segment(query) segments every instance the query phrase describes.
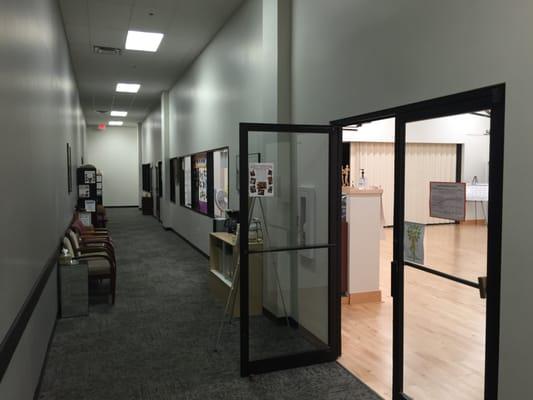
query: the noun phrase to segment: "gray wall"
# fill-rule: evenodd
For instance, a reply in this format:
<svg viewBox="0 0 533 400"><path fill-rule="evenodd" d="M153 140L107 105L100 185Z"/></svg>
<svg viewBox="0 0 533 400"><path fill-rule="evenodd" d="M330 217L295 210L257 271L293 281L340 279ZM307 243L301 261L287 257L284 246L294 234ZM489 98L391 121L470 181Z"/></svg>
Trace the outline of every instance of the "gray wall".
<svg viewBox="0 0 533 400"><path fill-rule="evenodd" d="M336 118L341 118L503 82L507 83L503 229L502 296L500 370L500 399L524 399L533 397L530 367L533 363L533 347L530 342L533 332L530 294L533 277L530 228L533 216L530 200L533 190L533 181L524 178L524 173L533 167L530 153L533 146L531 107L533 100L533 53L531 49L533 2L515 0L504 2L493 0L430 2L419 0L409 0L376 2L367 0L294 0L293 41L293 121L304 123L324 123Z"/></svg>
<svg viewBox="0 0 533 400"><path fill-rule="evenodd" d="M138 136L136 127L109 127L102 131L92 127L87 130L87 162L96 166L103 174L103 200L104 206L127 206L138 205L139 176L138 171Z"/></svg>
<svg viewBox="0 0 533 400"><path fill-rule="evenodd" d="M0 147L0 168L3 188L0 216L4 229L0 230L0 341L4 338L46 262L59 245L60 237L70 221L75 203L75 192L67 194L66 142L72 144L73 182L75 186L75 168L79 165L84 146L85 122L79 104L77 91L57 2L53 0L3 0L0 15L0 111L2 143ZM8 370L0 383L0 398L8 400L32 399L56 315L56 276L54 271L17 349Z"/></svg>

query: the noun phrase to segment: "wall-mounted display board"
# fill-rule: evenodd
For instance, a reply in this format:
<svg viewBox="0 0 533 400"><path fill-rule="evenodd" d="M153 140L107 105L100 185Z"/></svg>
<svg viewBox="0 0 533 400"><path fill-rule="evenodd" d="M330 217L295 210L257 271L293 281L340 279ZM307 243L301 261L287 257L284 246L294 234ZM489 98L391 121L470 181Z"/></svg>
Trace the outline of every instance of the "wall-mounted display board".
<svg viewBox="0 0 533 400"><path fill-rule="evenodd" d="M433 217L457 221L461 221L465 220L466 212L466 184L461 182L430 182L430 216Z"/></svg>
<svg viewBox="0 0 533 400"><path fill-rule="evenodd" d="M77 188L78 196L77 207L78 211L83 212L91 213L92 224L95 225L95 216L96 206L98 198L97 193L97 169L92 165L83 165L77 169Z"/></svg>
<svg viewBox="0 0 533 400"><path fill-rule="evenodd" d="M67 183L68 193L72 193L72 164L71 151L71 147L69 143L68 142L66 146L67 166Z"/></svg>
<svg viewBox="0 0 533 400"><path fill-rule="evenodd" d="M142 165L142 187L143 191L147 192L151 192L151 165L148 163Z"/></svg>
<svg viewBox="0 0 533 400"><path fill-rule="evenodd" d="M103 205L103 177L101 172L97 170L96 179L96 188L97 204L99 205Z"/></svg>
<svg viewBox="0 0 533 400"><path fill-rule="evenodd" d="M223 217L228 206L229 180L229 152L228 148L221 148L180 157L178 161L178 168L180 201L180 205L211 217Z"/></svg>
<svg viewBox="0 0 533 400"><path fill-rule="evenodd" d="M162 161L159 161L157 165L157 194L159 198L163 197L163 185L162 176L163 172L162 167Z"/></svg>
<svg viewBox="0 0 533 400"><path fill-rule="evenodd" d="M214 217L219 218L225 217L225 212L228 208L229 200L228 201L229 191L229 150L225 148L223 149L213 151L213 186L214 208Z"/></svg>
<svg viewBox="0 0 533 400"><path fill-rule="evenodd" d="M172 203L176 203L176 186L179 181L178 172L179 168L178 167L178 158L173 158L169 160L169 167L170 191L169 189L170 200Z"/></svg>

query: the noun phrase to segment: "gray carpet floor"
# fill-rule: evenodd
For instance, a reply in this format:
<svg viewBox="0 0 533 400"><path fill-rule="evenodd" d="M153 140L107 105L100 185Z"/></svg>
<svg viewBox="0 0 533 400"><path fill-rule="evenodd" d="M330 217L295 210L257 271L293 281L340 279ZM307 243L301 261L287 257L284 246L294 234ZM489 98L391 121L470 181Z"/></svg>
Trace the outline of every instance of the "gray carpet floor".
<svg viewBox="0 0 533 400"><path fill-rule="evenodd" d="M141 215L137 209L111 209L109 213L109 226L116 246L118 270L116 305L111 306L93 296L89 317L59 319L46 364L39 399L48 400L122 400L223 399L287 399L378 400L378 396L357 379L336 363L330 363L266 374L247 379L239 376L239 346L238 323L226 329L219 352L212 351L214 339L223 306L209 295L207 283L208 261L173 233L164 230L154 218Z"/></svg>

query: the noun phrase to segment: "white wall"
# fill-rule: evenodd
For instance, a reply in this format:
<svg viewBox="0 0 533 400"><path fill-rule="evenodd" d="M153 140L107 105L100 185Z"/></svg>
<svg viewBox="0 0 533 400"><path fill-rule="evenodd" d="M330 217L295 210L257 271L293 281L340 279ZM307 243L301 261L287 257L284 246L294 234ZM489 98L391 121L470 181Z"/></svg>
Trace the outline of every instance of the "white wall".
<svg viewBox="0 0 533 400"><path fill-rule="evenodd" d="M72 217L77 192L67 193L66 143L71 143L73 182L75 186L75 168L80 164L84 146L85 125L57 1L53 0L4 0L1 6L0 23L0 117L2 121L0 155L0 172L3 185L0 219L4 228L0 230L0 342L3 340L48 260L58 250L60 239ZM33 313L6 373L0 383L0 399L32 400L57 312L56 274L54 270Z"/></svg>
<svg viewBox="0 0 533 400"><path fill-rule="evenodd" d="M163 161L162 146L162 132L161 111L161 107L159 106L152 111L142 124L140 130L140 134L141 164L151 164L152 170L152 177L151 181L152 187L152 196L154 200L153 207L154 215L157 215L155 198L156 184L155 168L159 161ZM139 193L142 193L142 181L139 179Z"/></svg>
<svg viewBox="0 0 533 400"><path fill-rule="evenodd" d="M95 165L103 174L103 206L137 206L139 181L138 168L138 135L137 128L125 127L108 127L102 131L94 127L87 130L87 163Z"/></svg>
<svg viewBox="0 0 533 400"><path fill-rule="evenodd" d="M531 49L533 2L521 0L500 1L490 0L431 2L420 0L400 0L379 2L368 0L293 0L293 120L300 123L324 123L332 120L401 105L498 83L506 82L505 168L504 178L501 344L500 355L500 399L524 399L533 397L530 368L533 363L533 348L530 344L533 331L530 294L533 277L530 228L533 217L530 199L533 194L533 182L523 177L532 168L533 126L530 109L533 102L533 81L531 77L533 54Z"/></svg>
<svg viewBox="0 0 533 400"><path fill-rule="evenodd" d="M262 22L262 6L260 1L244 2L244 4L224 27L189 69L169 92L169 118L168 157L174 157L221 147L228 146L230 163L229 180L229 207L239 208L236 186L235 160L238 153L238 131L239 121L262 121L262 100L260 95L262 82ZM179 199L175 205L166 199L168 211L164 217L164 225L171 227L206 253L208 252L208 235L212 230L212 223L211 219L179 205ZM161 147L160 138L152 142Z"/></svg>

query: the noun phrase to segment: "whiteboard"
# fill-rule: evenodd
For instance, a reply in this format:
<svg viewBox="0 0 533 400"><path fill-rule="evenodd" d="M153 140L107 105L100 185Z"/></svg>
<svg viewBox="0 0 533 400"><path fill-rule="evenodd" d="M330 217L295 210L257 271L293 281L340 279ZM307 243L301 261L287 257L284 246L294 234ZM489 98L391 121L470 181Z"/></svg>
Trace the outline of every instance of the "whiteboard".
<svg viewBox="0 0 533 400"><path fill-rule="evenodd" d="M489 188L488 184L467 184L466 191L466 201L481 201L488 202L489 198Z"/></svg>
<svg viewBox="0 0 533 400"><path fill-rule="evenodd" d="M466 208L466 184L459 182L430 182L430 216L432 217L460 221L465 220Z"/></svg>

